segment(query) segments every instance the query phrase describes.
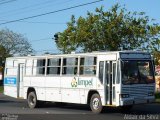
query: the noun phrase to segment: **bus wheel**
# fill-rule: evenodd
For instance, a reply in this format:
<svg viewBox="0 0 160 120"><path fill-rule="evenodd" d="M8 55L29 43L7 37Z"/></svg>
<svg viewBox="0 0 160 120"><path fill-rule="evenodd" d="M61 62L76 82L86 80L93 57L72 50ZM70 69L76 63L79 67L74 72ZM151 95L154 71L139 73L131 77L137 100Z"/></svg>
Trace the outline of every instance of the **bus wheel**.
<svg viewBox="0 0 160 120"><path fill-rule="evenodd" d="M90 107L92 111L92 112L97 114L102 112L102 108L103 108L99 94L95 93L96 94L93 94L90 100Z"/></svg>
<svg viewBox="0 0 160 120"><path fill-rule="evenodd" d="M29 92L27 100L28 104L28 106L31 108L36 108L37 106L38 101L37 100L36 94L33 90L32 92Z"/></svg>

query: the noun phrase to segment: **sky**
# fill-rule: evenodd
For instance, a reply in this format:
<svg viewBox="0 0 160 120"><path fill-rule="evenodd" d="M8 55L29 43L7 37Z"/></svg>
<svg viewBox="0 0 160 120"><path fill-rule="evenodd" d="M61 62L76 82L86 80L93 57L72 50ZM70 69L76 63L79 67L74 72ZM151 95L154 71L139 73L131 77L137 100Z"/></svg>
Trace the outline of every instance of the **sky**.
<svg viewBox="0 0 160 120"><path fill-rule="evenodd" d="M52 39L55 33L59 32L63 32L66 28L66 23L70 21L71 15L75 15L76 18L81 17L79 16L85 17L87 13L87 11L94 12L96 7L100 8L98 7L104 6L104 10L109 10L112 6L118 3L122 6L124 6L125 5L127 10L133 12L135 11L140 12L145 12L147 16L151 19L155 19L155 23L159 23L160 25L160 0L105 0L95 3L67 10L46 15L38 17L10 23L5 24L1 24L1 23L5 23L5 22L24 18L42 14L55 11L60 10L71 7L76 6L87 3L93 2L99 0L0 0L0 31L1 30L6 28L13 31L26 37L32 46L32 47L36 52L36 54L43 54L44 52L57 53L59 52L57 48L53 39Z"/></svg>

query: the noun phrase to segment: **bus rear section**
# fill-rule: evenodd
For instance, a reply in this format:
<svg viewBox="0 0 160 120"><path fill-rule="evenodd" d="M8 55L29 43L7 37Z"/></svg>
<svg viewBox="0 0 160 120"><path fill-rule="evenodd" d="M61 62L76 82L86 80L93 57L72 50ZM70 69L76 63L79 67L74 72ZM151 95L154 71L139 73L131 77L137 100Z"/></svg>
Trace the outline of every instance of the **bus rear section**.
<svg viewBox="0 0 160 120"><path fill-rule="evenodd" d="M7 58L6 61L4 75L4 94L15 98L23 98L23 79L24 67L25 59L19 59L11 58Z"/></svg>

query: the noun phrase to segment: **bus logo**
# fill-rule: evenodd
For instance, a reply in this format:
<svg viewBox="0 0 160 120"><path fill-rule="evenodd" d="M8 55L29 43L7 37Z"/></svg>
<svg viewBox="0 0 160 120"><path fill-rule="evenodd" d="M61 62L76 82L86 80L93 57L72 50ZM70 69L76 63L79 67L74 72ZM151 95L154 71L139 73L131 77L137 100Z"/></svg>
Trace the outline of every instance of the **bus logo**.
<svg viewBox="0 0 160 120"><path fill-rule="evenodd" d="M71 83L72 88L73 87L77 87L77 82L75 76Z"/></svg>
<svg viewBox="0 0 160 120"><path fill-rule="evenodd" d="M76 80L75 76L71 82L71 86L74 87L82 86L86 87L89 86L93 86L93 79L87 80L80 80L79 78Z"/></svg>

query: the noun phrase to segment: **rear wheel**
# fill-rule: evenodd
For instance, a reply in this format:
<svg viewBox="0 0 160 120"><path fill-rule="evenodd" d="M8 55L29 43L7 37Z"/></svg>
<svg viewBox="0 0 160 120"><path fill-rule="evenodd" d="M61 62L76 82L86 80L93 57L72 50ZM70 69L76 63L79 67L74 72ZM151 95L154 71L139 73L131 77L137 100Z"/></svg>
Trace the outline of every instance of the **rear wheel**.
<svg viewBox="0 0 160 120"><path fill-rule="evenodd" d="M102 108L103 108L99 94L95 93L96 94L93 94L90 100L90 107L92 111L92 112L97 114L102 112Z"/></svg>
<svg viewBox="0 0 160 120"><path fill-rule="evenodd" d="M28 104L29 107L32 108L36 108L38 105L37 97L35 92L33 91L31 92L29 92L27 100Z"/></svg>

